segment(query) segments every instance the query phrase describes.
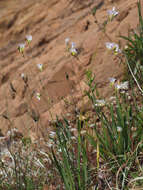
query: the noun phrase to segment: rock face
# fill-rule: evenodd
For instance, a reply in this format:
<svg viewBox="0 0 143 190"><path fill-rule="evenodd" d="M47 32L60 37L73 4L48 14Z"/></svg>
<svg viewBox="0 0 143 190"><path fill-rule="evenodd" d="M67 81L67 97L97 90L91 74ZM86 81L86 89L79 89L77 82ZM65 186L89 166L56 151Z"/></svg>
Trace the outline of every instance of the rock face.
<svg viewBox="0 0 143 190"><path fill-rule="evenodd" d="M42 127L47 127L47 121L51 119L51 111L53 116L64 112L64 108L62 99L66 97L80 95L80 88L85 88L84 78L86 69L91 69L96 76L96 82L101 92L102 96L108 96L111 91L108 84L108 77L114 77L120 79L123 72L122 65L119 64L118 58L106 50L105 43L112 41L117 43L120 42L121 46L125 44L118 38L119 34L127 35L128 29L135 28L138 22L137 17L137 9L136 0L125 0L112 1L106 0L52 0L12 0L0 1L0 115L0 128L5 132L10 127L16 127L27 135L31 131L40 131ZM107 24L105 34L95 22L95 17L91 14L91 10L96 7L96 18L101 26L107 19L107 10L111 9L114 5L120 13L112 22ZM76 42L76 46L79 51L78 59L69 55L70 54L66 51L65 40L68 36L72 42ZM30 34L34 38L30 44L26 44L24 55L20 54L17 49L19 44L25 42L25 36ZM37 64L43 64L43 70L41 71L38 69ZM40 93L40 102L36 97L36 93ZM26 78L26 82L21 76L22 72ZM69 80L65 79L68 74Z"/></svg>

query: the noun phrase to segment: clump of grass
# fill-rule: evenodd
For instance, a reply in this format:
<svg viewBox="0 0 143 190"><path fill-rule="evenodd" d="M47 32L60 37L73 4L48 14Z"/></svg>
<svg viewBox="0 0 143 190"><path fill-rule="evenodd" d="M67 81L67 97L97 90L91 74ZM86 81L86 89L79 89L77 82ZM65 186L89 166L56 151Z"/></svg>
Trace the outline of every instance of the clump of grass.
<svg viewBox="0 0 143 190"><path fill-rule="evenodd" d="M71 127L67 119L64 119L64 123L59 121L58 118L55 125L56 135L57 135L56 146L57 144L56 150L52 148L53 161L55 165L58 170L64 184L65 189L70 190L78 190L76 189L82 190L86 190L90 186L92 181L91 178L91 171L90 164L88 160L86 146L85 139L83 135L82 136L83 132L81 128L81 121L77 119L77 128L71 128ZM73 130L76 134L74 136Z"/></svg>
<svg viewBox="0 0 143 190"><path fill-rule="evenodd" d="M87 189L94 185L99 188L103 186L112 188L123 189L127 188L129 186L128 181L132 180L132 174L138 172L138 168L142 161L141 157L142 153L143 140L142 129L143 124L142 120L143 116L143 110L135 98L136 95L128 92L128 82L114 84L115 88L115 94L116 96L114 104L108 102L100 98L98 91L96 88L95 77L91 71L87 71L87 83L90 89L85 92L92 104L93 111L92 120L93 129L94 133L89 133L86 126L90 125L89 120L79 120L83 117L80 112L73 124L74 124L74 128L71 127L71 122L64 118L64 121L57 120L54 126L56 133L56 139L54 139L56 146L52 150L53 158L52 160L56 167L60 175L65 188L68 189ZM96 149L96 158L93 171L88 149L89 143L94 151ZM72 131L76 131L76 136L73 135ZM136 162L137 158L140 158L137 165ZM84 136L81 135L84 130ZM110 177L108 180L109 174L110 172Z"/></svg>
<svg viewBox="0 0 143 190"><path fill-rule="evenodd" d="M104 109L97 106L97 97L94 93L95 87L93 77L88 78L89 89L86 93L89 98L92 102L95 112L95 120L99 120L101 124L100 129L98 125L95 124L94 131L95 129L96 138L90 135L86 135L92 145L96 148L99 146L100 157L107 163L111 163L110 167L112 167L112 172L116 174L117 182L116 180L116 185L118 188L118 177L120 180L120 189L124 189L126 184L129 173L134 167L134 163L137 157L141 152L142 147L143 143L143 133L142 135L143 124L142 120L143 116L143 112L135 102L130 103L126 94L123 95L116 91L116 106L108 103L104 104Z"/></svg>

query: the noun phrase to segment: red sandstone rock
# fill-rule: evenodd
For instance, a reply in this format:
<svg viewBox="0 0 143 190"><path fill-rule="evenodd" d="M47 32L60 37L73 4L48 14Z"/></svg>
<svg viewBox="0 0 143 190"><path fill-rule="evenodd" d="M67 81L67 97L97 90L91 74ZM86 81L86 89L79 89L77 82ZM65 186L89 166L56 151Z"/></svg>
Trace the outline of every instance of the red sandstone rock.
<svg viewBox="0 0 143 190"><path fill-rule="evenodd" d="M86 88L84 81L86 69L91 69L96 76L96 82L100 92L105 97L109 96L111 92L108 81L109 77L121 78L123 71L118 59L106 50L105 43L111 40L118 43L119 38L116 37L120 34L126 35L129 28L135 28L138 22L137 17L137 11L136 0L120 0L116 1L90 0L78 0L73 1L67 0L63 0L59 1L55 0L50 1L44 0L12 0L0 1L0 114L7 113L9 120L5 119L4 117L0 117L0 128L5 132L12 123L12 127L16 127L21 131L30 135L30 131L35 132L39 131L43 128L47 128L48 122L51 118L50 109L54 117L58 114L67 112L64 106L63 98L68 97L82 95L80 88ZM97 7L96 15L98 22L102 24L107 18L107 10L111 9L114 5L120 14L111 22L106 25L106 35L101 31L95 23L95 19L91 13L92 7ZM71 41L75 42L79 53L79 60L66 53L65 40L68 36ZM25 35L32 35L32 41L30 45L26 44L24 56L18 52L17 48L19 44L25 42ZM38 116L38 120L34 121L31 114L35 112ZM42 73L37 67L39 63L44 65ZM37 92L41 94L40 101L37 100L36 95ZM22 72L26 77L24 81L21 76ZM69 77L69 80L66 79L66 73ZM121 40L121 45L124 44Z"/></svg>

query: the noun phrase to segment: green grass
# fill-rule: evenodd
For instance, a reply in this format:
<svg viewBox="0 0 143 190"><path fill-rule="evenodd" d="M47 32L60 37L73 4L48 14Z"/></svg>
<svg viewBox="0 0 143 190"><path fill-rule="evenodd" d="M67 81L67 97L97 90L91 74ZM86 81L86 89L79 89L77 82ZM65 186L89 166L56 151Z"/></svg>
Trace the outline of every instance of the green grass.
<svg viewBox="0 0 143 190"><path fill-rule="evenodd" d="M57 156L54 150L52 150L53 157L53 161L58 170L66 189L73 190L79 189L80 190L86 190L90 184L89 182L90 172L90 168L89 168L87 155L85 143L85 139L81 136L80 131L81 133L81 121L77 119L77 138L74 143L73 141L72 143L72 134L69 128L70 125L66 119L64 119L64 124L57 119L56 124L56 129L57 139L56 143L58 146L58 150L61 150L61 153Z"/></svg>

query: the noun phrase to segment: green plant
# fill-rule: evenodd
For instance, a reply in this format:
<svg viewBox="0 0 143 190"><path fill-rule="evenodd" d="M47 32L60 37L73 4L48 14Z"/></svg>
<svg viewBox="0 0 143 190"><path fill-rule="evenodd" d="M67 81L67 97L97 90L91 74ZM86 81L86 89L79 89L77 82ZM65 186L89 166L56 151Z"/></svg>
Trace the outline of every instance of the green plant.
<svg viewBox="0 0 143 190"><path fill-rule="evenodd" d="M100 127L95 123L94 129L96 136L96 138L90 135L86 135L89 141L96 149L99 145L99 149L100 157L107 163L112 163L114 160L114 164L115 165L111 164L112 168L112 172L116 174L116 178L120 180L120 189L124 189L127 182L127 179L129 172L133 166L136 158L139 154L141 152L141 148L143 143L143 136L142 132L143 128L143 110L139 109L138 105L133 101L131 105L126 94L120 94L118 90L116 93L116 105L108 103L101 104L97 104L99 94L95 93L96 86L94 81L95 77L91 73L87 72L87 83L90 89L86 93L91 101L94 108L95 114L95 122L97 118L100 123ZM118 184L116 181L116 185L118 188ZM121 175L118 174L121 173Z"/></svg>
<svg viewBox="0 0 143 190"><path fill-rule="evenodd" d="M55 165L64 184L65 189L70 190L85 190L91 185L90 172L89 164L87 154L85 142L85 138L81 135L81 121L77 119L77 137L73 136L73 135L69 127L70 127L69 122L65 119L64 118L64 123L60 121L57 119L55 127L57 138L56 145L57 143L57 152L53 148L52 151L53 157L53 161ZM56 153L60 151L58 154Z"/></svg>
<svg viewBox="0 0 143 190"><path fill-rule="evenodd" d="M137 6L138 6L138 10L139 24L137 30L133 30L129 31L128 37L124 36L119 36L122 38L126 40L127 42L127 44L124 49L123 53L126 57L128 61L130 68L128 69L129 73L131 69L134 75L139 81L140 84L142 84L143 82L142 78L143 74L143 40L143 20L141 12L141 3L142 2L138 1Z"/></svg>

